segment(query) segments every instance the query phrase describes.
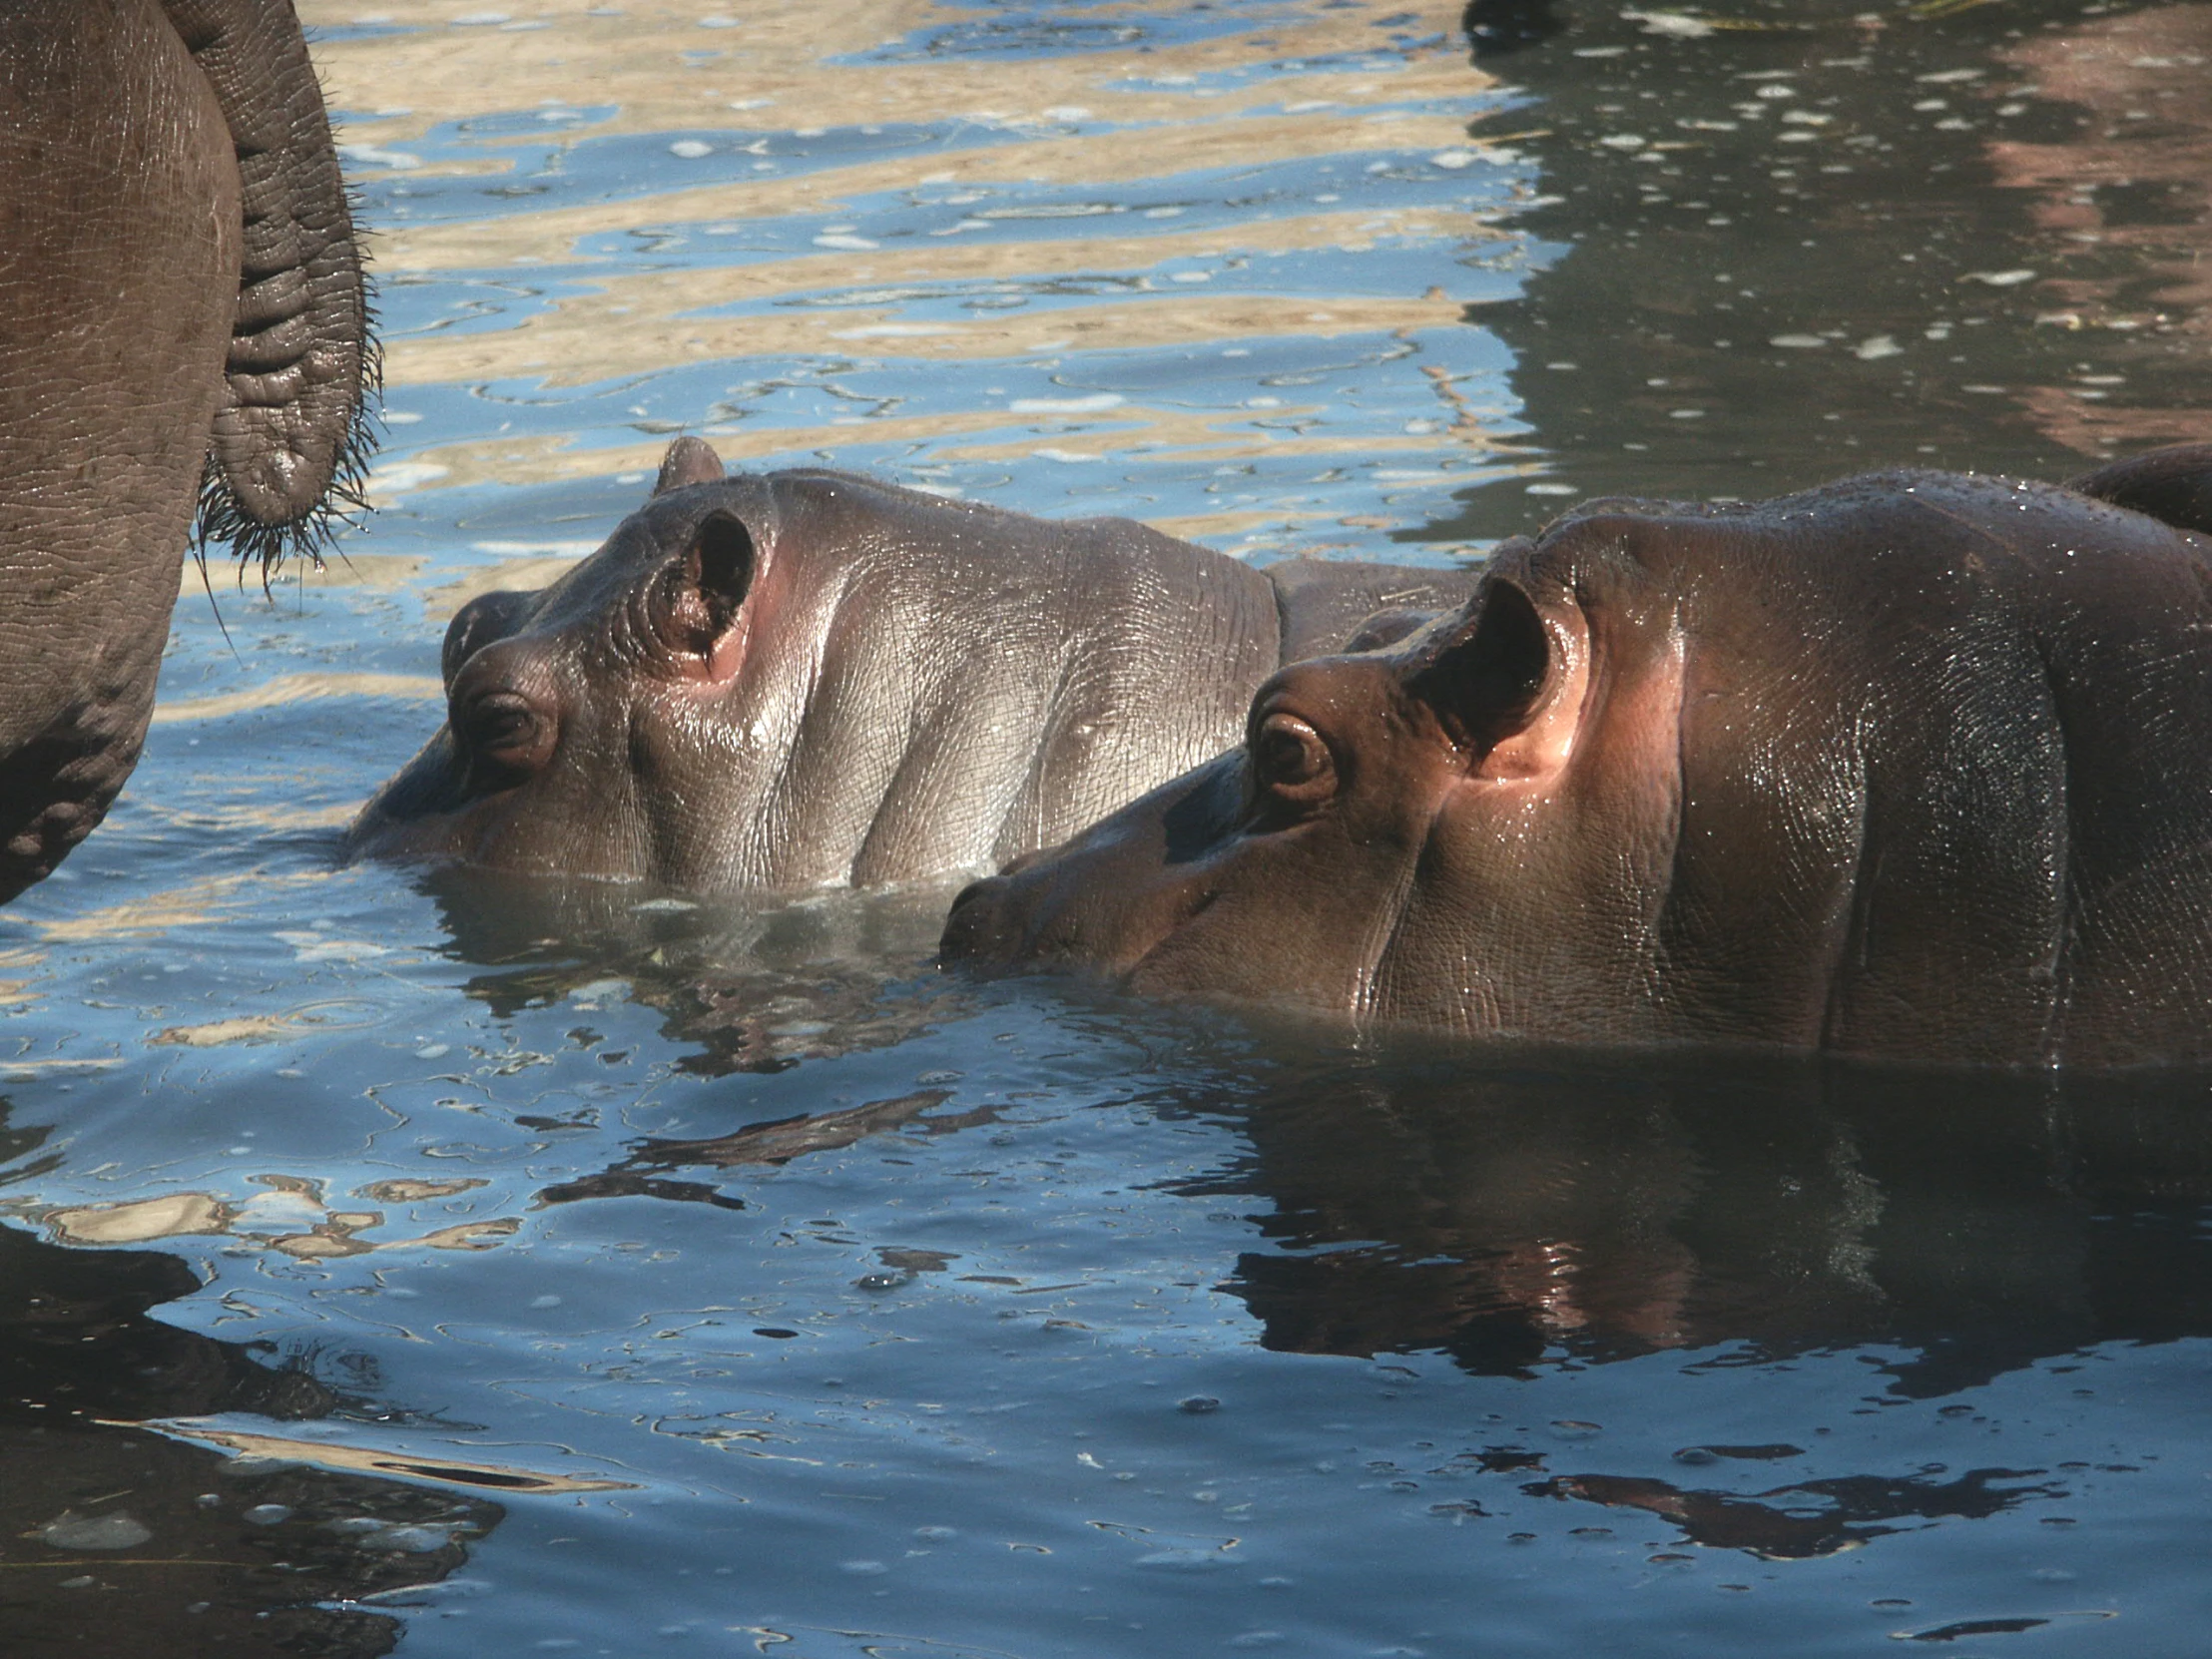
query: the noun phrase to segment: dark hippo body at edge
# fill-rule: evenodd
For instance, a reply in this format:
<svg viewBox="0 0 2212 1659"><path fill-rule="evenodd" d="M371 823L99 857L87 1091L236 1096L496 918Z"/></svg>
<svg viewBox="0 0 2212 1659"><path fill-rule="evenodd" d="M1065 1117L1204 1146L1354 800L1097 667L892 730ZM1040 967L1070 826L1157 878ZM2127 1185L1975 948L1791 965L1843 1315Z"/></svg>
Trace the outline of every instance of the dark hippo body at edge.
<svg viewBox="0 0 2212 1659"><path fill-rule="evenodd" d="M1372 614L1382 635L1464 598L1475 573L1297 559L1263 571L1124 519L1049 521L819 468L730 477L703 441L672 445L654 498L572 571L541 592L485 594L454 617L444 647L448 724L365 808L346 838L348 855L449 858L514 870L648 880L698 889L884 883L995 865L1052 843L1238 740L1251 691L1285 661L1340 646Z"/></svg>
<svg viewBox="0 0 2212 1659"><path fill-rule="evenodd" d="M2201 534L2212 446L2147 455L2062 488L1930 472L1881 472L1765 503L1723 507L1604 500L1501 547L1466 606L1388 649L1291 666L1259 691L1244 746L1154 792L1061 847L963 893L947 925L944 956L996 971L1081 967L1146 993L1284 1004L1479 1037L1608 1044L1725 1043L1971 1063L2112 1065L2212 1058L2212 548Z"/></svg>

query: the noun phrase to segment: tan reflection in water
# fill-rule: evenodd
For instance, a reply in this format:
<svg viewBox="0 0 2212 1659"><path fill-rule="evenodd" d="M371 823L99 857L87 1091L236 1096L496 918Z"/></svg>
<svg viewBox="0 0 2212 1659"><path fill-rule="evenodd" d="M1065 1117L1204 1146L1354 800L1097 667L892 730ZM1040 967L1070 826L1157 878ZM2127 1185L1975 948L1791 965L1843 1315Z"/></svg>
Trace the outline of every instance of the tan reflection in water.
<svg viewBox="0 0 2212 1659"><path fill-rule="evenodd" d="M42 1216L58 1243L74 1245L141 1244L168 1237L225 1236L240 1238L300 1260L319 1260L397 1250L428 1249L470 1251L488 1250L520 1229L518 1218L488 1217L450 1224L400 1238L370 1241L357 1235L386 1227L384 1212L332 1210L322 1201L320 1180L281 1174L266 1174L250 1178L268 1190L241 1205L191 1191L132 1201L54 1209Z"/></svg>
<svg viewBox="0 0 2212 1659"><path fill-rule="evenodd" d="M1381 446L1371 433L1304 433L1253 426L1257 417L1288 421L1307 413L1296 406L1256 410L1211 411L1157 410L1130 404L1093 417L1055 417L1050 428L1016 440L938 447L934 452L944 459L1103 459L1140 446L1229 460L1261 455L1375 458ZM667 438L605 448L575 449L564 436L499 438L420 451L409 464L435 470L440 487L494 482L520 485L653 469L666 449ZM826 427L712 426L702 428L725 460L733 464L775 459L790 465L809 460L850 465L841 452L853 444L918 443L967 431L1000 432L1023 418L992 411L957 415L872 419ZM1456 455L1464 439L1440 432L1391 436L1389 454ZM421 697L443 696L425 680ZM529 568L559 569L549 561L532 561ZM481 590L470 586L453 605ZM525 585L501 577L496 586Z"/></svg>
<svg viewBox="0 0 2212 1659"><path fill-rule="evenodd" d="M748 271L713 268L610 280L601 291L569 296L509 329L461 335L435 334L391 341L386 352L386 379L393 385L525 377L553 386L573 386L704 358L787 355L925 358L966 361L1072 349L1120 350L1261 336L1327 337L1457 323L1462 304L1443 296L1396 299L1164 294L996 313L958 322L900 323L890 307L865 305L787 308L730 317L687 314L757 295ZM1126 272L1128 264L1094 254L1093 244L1073 241L982 250L997 276ZM1374 238L1348 223L1295 245L1275 233L1308 225L1307 221L1226 231L1203 240L1217 256L1247 247L1371 248ZM851 281L931 281L927 262L879 262L847 275Z"/></svg>
<svg viewBox="0 0 2212 1659"><path fill-rule="evenodd" d="M381 591L400 590L420 574L428 559L419 555L368 554L349 550L342 555L332 553L318 571L303 561L288 561L280 578L273 585L272 594L287 593L303 582L309 589L342 587ZM219 609L238 593L257 603L264 598L256 572L250 573L242 561L228 568L220 557L203 572L198 560L188 557L181 564L180 602L205 601L208 590L213 590Z"/></svg>
<svg viewBox="0 0 2212 1659"><path fill-rule="evenodd" d="M229 694L161 703L151 721L156 726L221 719L256 710L291 707L301 703L333 698L376 697L414 702L443 700L443 685L435 676L324 672L280 676Z"/></svg>
<svg viewBox="0 0 2212 1659"><path fill-rule="evenodd" d="M1166 263L1358 253L1400 243L1482 243L1498 235L1479 213L1430 210L1296 213L1257 201L1244 223L1132 235L1131 185L1204 170L1396 151L1449 157L1468 186L1487 193L1485 158L1511 158L1468 139L1461 118L1410 106L1465 99L1491 84L1465 62L1455 3L1284 4L1274 27L1155 48L1148 39L1092 50L1101 28L1158 15L1155 3L1085 6L1048 20L1072 49L1010 61L954 53L915 62L834 62L922 29L987 27L974 7L909 0L635 3L613 18L528 0L502 7L503 25L453 26L485 11L470 0L395 0L376 14L414 32L325 43L318 55L356 170L457 171L438 158L404 153L434 127L502 111L549 118L512 141L560 145L612 133L767 134L752 176L695 186L681 152L651 167L653 190L615 200L438 225L385 224L375 252L386 275L473 269L524 277L532 264L575 261L581 239L684 224L692 261L754 223L921 186L1097 182L1103 210L1084 227L1116 232L1007 241L1025 207L986 193L927 237L751 264L739 242L723 266L618 275L504 327L392 339L386 369L393 386L527 379L551 386L588 384L697 361L793 356L855 364L889 358L974 362L1044 353L1196 347L1255 337L1396 335L1463 325L1460 303L1440 290L1383 299L1220 294L1166 286L948 320L908 321L900 311L917 286L1142 275ZM1286 409L1255 415L1119 407L1100 419L1041 419L976 409L774 430L733 422L705 429L733 463L847 458L853 444L930 446L972 433L960 458L1067 462L1146 445L1230 460L1264 454L1431 453L1489 440L1462 412L1445 436L1335 437ZM549 436L472 442L394 456L376 482L377 499L472 484L524 485L654 467L663 440L588 450ZM852 165L780 176L827 127L891 128ZM350 23L352 7L304 0L308 23ZM929 143L900 149L899 123L934 126ZM489 139L461 165L473 170L509 140ZM1422 34L1443 44L1405 53L1391 39ZM788 304L830 290L838 304ZM698 314L742 305L749 316Z"/></svg>
<svg viewBox="0 0 2212 1659"><path fill-rule="evenodd" d="M2201 342L2212 333L2212 4L2164 6L2092 22L2012 48L2005 57L2034 80L2041 98L2077 105L2089 117L2083 133L2066 143L1996 142L1987 147L1997 182L2041 196L2034 215L2058 268L2035 288L2049 325L2135 330L2163 320L2173 324L2167 340L2143 343L2144 366L2173 355L2172 333ZM2055 440L2089 455L2207 435L2204 410L2129 406L2122 389L2085 383L2029 388L2022 400L2038 427ZM2145 292L2145 268L2161 283ZM2096 251L2121 250L2124 262Z"/></svg>
<svg viewBox="0 0 2212 1659"><path fill-rule="evenodd" d="M973 8L906 0L748 0L721 6L738 28L702 28L715 4L627 3L618 16L591 17L573 0L515 0L501 8L509 26L453 27L454 20L486 11L473 0L385 0L374 14L419 32L321 43L315 53L331 107L355 118L340 137L388 153L441 124L501 111L617 105L614 116L582 129L593 134L934 122L951 117L998 124L1065 119L1079 105L1110 121L1177 121L1196 108L1223 114L1282 101L1283 88L1159 84L1239 68L1261 58L1308 60L1388 48L1388 33L1442 34L1448 42L1400 70L1324 72L1300 79L1299 101L1428 97L1466 91L1470 77L1458 43L1456 0L1374 0L1333 8L1285 5L1283 27L1140 51L1087 50L1015 61L956 55L909 63L835 63L921 29L982 22ZM342 26L363 12L355 0L299 0L308 28ZM1085 7L1074 21L1098 26L1160 10L1157 0ZM1402 28L1378 29L1383 18L1405 18ZM575 125L553 121L549 134Z"/></svg>
<svg viewBox="0 0 2212 1659"><path fill-rule="evenodd" d="M493 1490L541 1493L570 1493L635 1489L635 1483L620 1480L553 1475L506 1465L460 1459L411 1457L318 1439L311 1440L210 1427L192 1418L154 1419L148 1425L180 1436L224 1447L245 1456L303 1461L327 1467L359 1470L455 1485L478 1486Z"/></svg>
<svg viewBox="0 0 2212 1659"><path fill-rule="evenodd" d="M751 220L824 213L854 199L923 186L987 185L1000 182L1127 187L1196 170L1358 154L1383 148L1487 153L1473 145L1456 117L1386 112L1361 117L1250 118L1236 122L1171 125L1072 140L930 152L893 160L874 160L771 182L745 181L633 197L612 202L435 227L382 227L374 248L380 269L413 272L576 261L578 239L673 225L738 224ZM846 255L838 262L861 280L871 260ZM909 239L895 246L900 254L943 246ZM1463 73L1458 84L1437 96L1462 96L1469 90ZM988 250L1001 260L1029 244ZM977 203L981 223L992 224L992 208Z"/></svg>
<svg viewBox="0 0 2212 1659"><path fill-rule="evenodd" d="M134 900L35 922L43 938L54 943L129 937L204 925L241 911L267 906L274 887L313 885L328 878L328 870L281 872L254 869L221 876L208 877Z"/></svg>

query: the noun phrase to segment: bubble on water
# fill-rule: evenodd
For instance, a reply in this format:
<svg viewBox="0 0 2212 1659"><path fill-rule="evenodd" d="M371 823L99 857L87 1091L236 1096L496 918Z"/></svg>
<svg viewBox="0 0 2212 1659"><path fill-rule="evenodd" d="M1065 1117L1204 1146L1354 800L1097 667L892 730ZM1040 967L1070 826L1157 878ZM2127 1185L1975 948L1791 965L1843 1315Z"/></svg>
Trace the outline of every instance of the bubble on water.
<svg viewBox="0 0 2212 1659"><path fill-rule="evenodd" d="M858 1559L839 1562L840 1570L857 1575L874 1575L886 1573L889 1569L883 1561L869 1559Z"/></svg>
<svg viewBox="0 0 2212 1659"><path fill-rule="evenodd" d="M443 1043L430 1043L414 1051L416 1059L433 1060L443 1057L450 1052L450 1045Z"/></svg>
<svg viewBox="0 0 2212 1659"><path fill-rule="evenodd" d="M894 1290L909 1282L911 1276L903 1273L889 1272L874 1272L860 1276L852 1282L853 1288L869 1294L880 1294Z"/></svg>
<svg viewBox="0 0 2212 1659"><path fill-rule="evenodd" d="M430 1526L392 1526L364 1537L364 1546L389 1551L411 1553L429 1553L443 1548L452 1542L451 1534L443 1529Z"/></svg>
<svg viewBox="0 0 2212 1659"><path fill-rule="evenodd" d="M154 1537L153 1531L124 1510L101 1516L83 1518L69 1511L39 1529L38 1536L51 1547L63 1550L119 1550L143 1545Z"/></svg>
<svg viewBox="0 0 2212 1659"><path fill-rule="evenodd" d="M930 1542L939 1542L948 1540L958 1535L957 1530L949 1526L939 1525L927 1525L915 1528L912 1535L917 1539Z"/></svg>
<svg viewBox="0 0 2212 1659"><path fill-rule="evenodd" d="M1862 360L1875 360L1902 354L1904 349L1892 335L1879 334L1868 337L1853 348L1853 354Z"/></svg>
<svg viewBox="0 0 2212 1659"><path fill-rule="evenodd" d="M668 148L671 154L681 159L694 160L705 158L713 153L713 146L705 142L697 140L681 140L671 143Z"/></svg>
<svg viewBox="0 0 2212 1659"><path fill-rule="evenodd" d="M1107 392L1069 398L1016 398L1008 404L1009 412L1017 414L1077 414L1099 412L1119 407L1127 400L1121 394Z"/></svg>
<svg viewBox="0 0 2212 1659"><path fill-rule="evenodd" d="M1555 1419L1549 1424L1554 1433L1563 1438L1580 1439L1594 1436L1602 1432L1602 1426L1597 1422L1578 1419Z"/></svg>
<svg viewBox="0 0 2212 1659"><path fill-rule="evenodd" d="M243 1518L253 1524L260 1526L276 1525L289 1519L293 1511L288 1506L276 1503L266 1503L251 1507L244 1512Z"/></svg>
<svg viewBox="0 0 2212 1659"><path fill-rule="evenodd" d="M543 1310L560 1306L564 1300L559 1294L546 1293L531 1299L527 1306L534 1310Z"/></svg>
<svg viewBox="0 0 2212 1659"><path fill-rule="evenodd" d="M1825 347L1828 342L1819 335L1807 333L1786 333L1772 336L1769 341L1771 345L1792 349L1817 349Z"/></svg>
<svg viewBox="0 0 2212 1659"><path fill-rule="evenodd" d="M1204 1394L1194 1394L1177 1400L1177 1410L1190 1414L1203 1414L1218 1411L1221 1407L1222 1402L1218 1397Z"/></svg>
<svg viewBox="0 0 2212 1659"><path fill-rule="evenodd" d="M1172 1548L1147 1553L1137 1558L1136 1565L1180 1572L1195 1572L1215 1570L1237 1564L1218 1550L1191 1548Z"/></svg>
<svg viewBox="0 0 2212 1659"><path fill-rule="evenodd" d="M1674 11L1624 9L1620 15L1625 20L1638 23L1644 33L1671 39L1705 39L1715 33L1718 25L1694 14Z"/></svg>

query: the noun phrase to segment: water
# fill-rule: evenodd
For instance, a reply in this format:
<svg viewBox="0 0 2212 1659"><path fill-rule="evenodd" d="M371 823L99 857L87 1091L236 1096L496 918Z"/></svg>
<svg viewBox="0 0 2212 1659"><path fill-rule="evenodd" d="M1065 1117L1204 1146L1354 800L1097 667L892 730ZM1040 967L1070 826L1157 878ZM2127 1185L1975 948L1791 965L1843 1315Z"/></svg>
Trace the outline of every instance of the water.
<svg viewBox="0 0 2212 1659"><path fill-rule="evenodd" d="M0 1594L17 1650L489 1654L685 1651L899 1655L1723 1653L2193 1654L2200 1645L2212 1145L2203 1079L2060 1087L1798 1066L1482 1060L933 972L938 890L703 907L678 894L334 866L336 830L437 722L436 638L468 593L547 579L632 509L670 432L702 430L741 465L832 462L1045 514L1124 511L1254 559L1310 551L1454 561L1595 492L1754 496L1864 465L1929 462L2057 476L2202 427L2207 6L2060 3L1510 7L1539 39L1472 68L1450 9L1354 3L534 6L307 4L379 259L393 411L370 522L324 574L184 599L146 762L102 834L0 918L0 1312L7 1321Z"/></svg>

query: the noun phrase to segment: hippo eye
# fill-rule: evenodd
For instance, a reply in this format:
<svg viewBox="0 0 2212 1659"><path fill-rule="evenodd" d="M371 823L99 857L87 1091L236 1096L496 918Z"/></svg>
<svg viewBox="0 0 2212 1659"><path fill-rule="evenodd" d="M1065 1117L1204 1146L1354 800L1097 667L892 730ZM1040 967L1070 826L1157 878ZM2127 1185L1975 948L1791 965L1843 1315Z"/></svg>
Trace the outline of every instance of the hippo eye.
<svg viewBox="0 0 2212 1659"><path fill-rule="evenodd" d="M1336 766L1328 745L1310 724L1294 715L1276 713L1268 715L1253 735L1249 747L1258 783L1282 799L1303 803L1319 802L1336 789Z"/></svg>
<svg viewBox="0 0 2212 1659"><path fill-rule="evenodd" d="M454 726L467 750L473 767L482 769L484 783L492 787L512 787L538 769L549 749L546 725L526 698L510 690L495 690L473 699Z"/></svg>

